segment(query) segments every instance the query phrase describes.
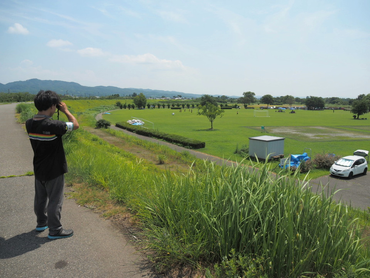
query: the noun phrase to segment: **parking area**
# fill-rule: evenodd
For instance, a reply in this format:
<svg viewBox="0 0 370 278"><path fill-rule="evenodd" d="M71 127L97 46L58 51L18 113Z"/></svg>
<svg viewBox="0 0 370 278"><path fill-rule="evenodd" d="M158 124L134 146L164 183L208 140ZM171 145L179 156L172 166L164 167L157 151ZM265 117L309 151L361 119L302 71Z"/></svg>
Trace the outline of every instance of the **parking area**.
<svg viewBox="0 0 370 278"><path fill-rule="evenodd" d="M312 190L315 192L320 189L320 184L327 185L328 192L338 191L334 196L335 201L341 201L346 204L351 204L352 207L359 208L367 211L370 206L370 175L357 175L350 179L346 178L341 178L329 175L310 181L310 185L312 186Z"/></svg>

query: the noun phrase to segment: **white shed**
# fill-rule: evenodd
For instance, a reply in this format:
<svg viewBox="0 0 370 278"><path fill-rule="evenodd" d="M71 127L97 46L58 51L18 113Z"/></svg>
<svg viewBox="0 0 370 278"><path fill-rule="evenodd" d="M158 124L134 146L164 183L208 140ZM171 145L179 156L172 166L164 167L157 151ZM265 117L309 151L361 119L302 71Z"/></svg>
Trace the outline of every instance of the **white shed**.
<svg viewBox="0 0 370 278"><path fill-rule="evenodd" d="M284 139L286 138L281 137L277 137L273 136L263 135L264 136L250 137L249 140L249 155L252 157L256 157L260 159L265 159L269 157L280 155L284 155Z"/></svg>

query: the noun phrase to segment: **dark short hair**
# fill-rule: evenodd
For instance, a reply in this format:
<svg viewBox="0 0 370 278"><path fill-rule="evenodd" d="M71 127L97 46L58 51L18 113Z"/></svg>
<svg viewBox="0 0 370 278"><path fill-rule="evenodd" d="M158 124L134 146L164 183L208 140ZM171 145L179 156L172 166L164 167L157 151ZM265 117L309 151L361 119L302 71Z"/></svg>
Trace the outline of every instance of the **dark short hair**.
<svg viewBox="0 0 370 278"><path fill-rule="evenodd" d="M48 90L46 91L40 90L36 96L35 95L34 101L35 107L36 107L38 111L44 111L48 109L53 105L56 105L60 103L61 101L60 97L56 94L56 92Z"/></svg>

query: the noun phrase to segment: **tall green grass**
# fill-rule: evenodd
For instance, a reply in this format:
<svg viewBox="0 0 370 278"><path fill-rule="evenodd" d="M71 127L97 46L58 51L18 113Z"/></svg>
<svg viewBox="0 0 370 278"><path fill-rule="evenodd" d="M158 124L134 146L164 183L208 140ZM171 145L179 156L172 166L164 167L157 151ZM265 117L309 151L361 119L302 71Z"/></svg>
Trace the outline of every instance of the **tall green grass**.
<svg viewBox="0 0 370 278"><path fill-rule="evenodd" d="M355 266L363 261L357 222L348 216L347 208L333 202L331 194L329 198L324 194L314 195L304 181L298 182L285 176L276 177L269 174L269 167L266 163L259 171L249 171L242 166L221 168L209 166L205 174L190 173L187 177L169 177L156 179L150 197L145 200L148 212L144 215L149 228L147 232L151 237L151 246L160 253L161 263L185 263L203 261L211 263L219 262L233 252L260 261L267 277L299 277L304 274L314 273L330 277L342 271L342 267L350 265L363 274L361 269Z"/></svg>
<svg viewBox="0 0 370 278"><path fill-rule="evenodd" d="M113 198L117 201L127 203L130 197L136 196L136 192L146 191L146 187L150 184L150 181L159 170L155 166L151 165L131 154L108 144L97 137L83 130L78 130L70 134L73 136L65 138L65 149L68 159L69 174L66 176L70 180L82 181L91 186L96 186L104 190L108 190Z"/></svg>
<svg viewBox="0 0 370 278"><path fill-rule="evenodd" d="M160 144L140 139L134 136L128 135L120 131L112 129L108 129L104 131L118 138L124 139L126 143L132 144L144 147L146 149L155 153L159 156L164 156L164 157L176 159L178 161L191 165L197 158L193 155L189 153L191 152L185 151L179 152Z"/></svg>
<svg viewBox="0 0 370 278"><path fill-rule="evenodd" d="M19 122L23 123L28 119L32 118L37 112L37 111L34 105L33 104L25 103L20 103L16 105L16 113L20 113Z"/></svg>

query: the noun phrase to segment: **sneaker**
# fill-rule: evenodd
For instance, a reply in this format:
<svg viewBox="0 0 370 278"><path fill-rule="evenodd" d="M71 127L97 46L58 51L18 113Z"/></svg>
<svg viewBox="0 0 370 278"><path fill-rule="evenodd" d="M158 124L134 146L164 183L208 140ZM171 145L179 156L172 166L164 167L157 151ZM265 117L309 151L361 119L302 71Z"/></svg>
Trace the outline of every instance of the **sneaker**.
<svg viewBox="0 0 370 278"><path fill-rule="evenodd" d="M57 234L49 234L48 237L50 239L56 239L67 238L73 236L73 230L69 229L69 230L68 230L63 229L59 230Z"/></svg>
<svg viewBox="0 0 370 278"><path fill-rule="evenodd" d="M38 226L40 225L36 226L36 229L34 229L38 232L41 232L46 230L48 227L47 225Z"/></svg>

